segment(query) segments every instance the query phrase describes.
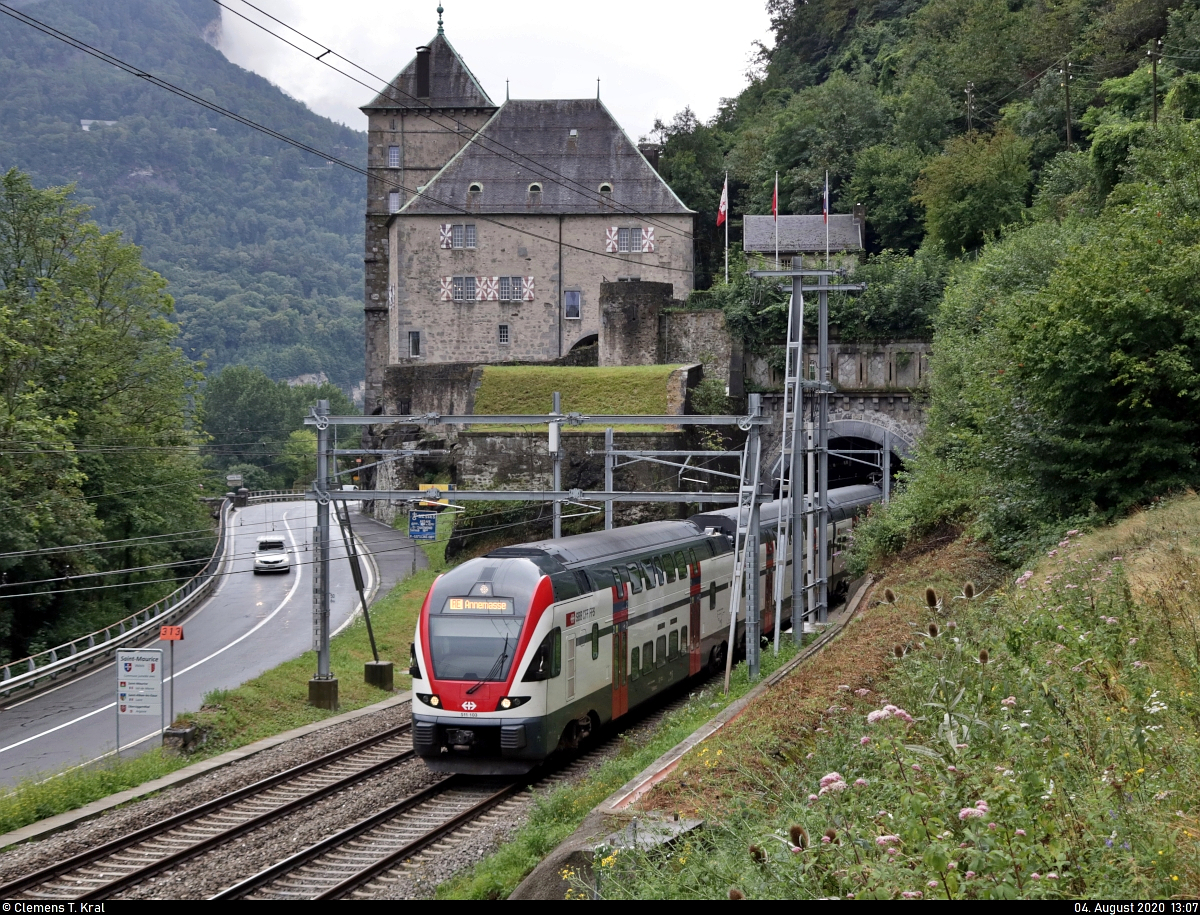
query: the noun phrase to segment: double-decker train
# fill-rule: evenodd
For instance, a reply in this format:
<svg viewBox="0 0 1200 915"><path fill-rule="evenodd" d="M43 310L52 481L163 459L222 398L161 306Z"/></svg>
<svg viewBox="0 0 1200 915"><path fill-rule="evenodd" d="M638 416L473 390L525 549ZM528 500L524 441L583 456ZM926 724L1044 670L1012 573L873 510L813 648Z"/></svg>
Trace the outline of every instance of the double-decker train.
<svg viewBox="0 0 1200 915"><path fill-rule="evenodd" d="M573 747L593 731L702 670L723 668L727 650L736 510L732 508L678 521L661 521L501 548L439 576L424 599L411 652L413 749L436 771L521 775L557 749ZM838 552L860 512L882 497L878 486L857 485L829 491L830 593L846 589L846 572ZM773 631L777 522L786 500L761 506L759 558L762 632ZM791 619L791 556L784 579L783 624ZM734 652L744 648L744 613L740 613Z"/></svg>

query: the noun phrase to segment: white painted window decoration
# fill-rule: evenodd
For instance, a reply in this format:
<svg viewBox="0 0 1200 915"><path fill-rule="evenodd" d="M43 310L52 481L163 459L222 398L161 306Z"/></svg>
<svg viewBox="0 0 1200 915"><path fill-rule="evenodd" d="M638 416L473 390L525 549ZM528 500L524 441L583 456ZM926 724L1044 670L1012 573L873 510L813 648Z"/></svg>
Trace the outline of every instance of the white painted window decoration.
<svg viewBox="0 0 1200 915"><path fill-rule="evenodd" d="M610 227L606 230L605 247L606 253L653 253L655 249L655 235L653 227Z"/></svg>
<svg viewBox="0 0 1200 915"><path fill-rule="evenodd" d="M476 278L477 284L477 301L496 301L498 298L498 277L481 276Z"/></svg>
<svg viewBox="0 0 1200 915"><path fill-rule="evenodd" d="M400 168L400 146L389 146L388 151L388 168Z"/></svg>
<svg viewBox="0 0 1200 915"><path fill-rule="evenodd" d="M510 328L508 324L500 324L498 327L498 341L499 345L510 345Z"/></svg>
<svg viewBox="0 0 1200 915"><path fill-rule="evenodd" d="M441 224L439 228L439 244L442 249L472 249L476 247L477 233L475 224Z"/></svg>
<svg viewBox="0 0 1200 915"><path fill-rule="evenodd" d="M522 278L522 301L533 301L535 297L535 281L533 276L527 276Z"/></svg>
<svg viewBox="0 0 1200 915"><path fill-rule="evenodd" d="M569 319L581 319L581 292L578 290L566 290L564 293L564 318Z"/></svg>
<svg viewBox="0 0 1200 915"><path fill-rule="evenodd" d="M400 191L390 191L388 195L388 209L389 213L395 213L399 211L401 207Z"/></svg>
<svg viewBox="0 0 1200 915"><path fill-rule="evenodd" d="M454 297L454 278L449 276L442 276L440 282L440 299L443 301L452 301Z"/></svg>

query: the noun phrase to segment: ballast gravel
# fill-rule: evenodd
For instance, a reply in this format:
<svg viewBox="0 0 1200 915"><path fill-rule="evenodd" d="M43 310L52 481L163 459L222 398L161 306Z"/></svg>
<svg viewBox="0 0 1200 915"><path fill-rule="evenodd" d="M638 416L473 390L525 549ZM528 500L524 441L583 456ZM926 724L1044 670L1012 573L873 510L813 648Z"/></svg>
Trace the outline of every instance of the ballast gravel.
<svg viewBox="0 0 1200 915"><path fill-rule="evenodd" d="M0 882L5 882L67 858L215 798L406 722L410 719L410 706L404 703L353 720L319 730L255 754L181 785L169 788L158 795L117 808L39 841L23 844L0 854Z"/></svg>

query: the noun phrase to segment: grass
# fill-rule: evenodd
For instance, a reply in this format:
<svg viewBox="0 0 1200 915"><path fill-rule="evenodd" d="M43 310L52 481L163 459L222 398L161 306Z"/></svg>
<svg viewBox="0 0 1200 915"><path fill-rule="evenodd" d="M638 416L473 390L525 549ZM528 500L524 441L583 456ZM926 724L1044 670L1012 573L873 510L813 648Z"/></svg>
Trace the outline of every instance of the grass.
<svg viewBox="0 0 1200 915"><path fill-rule="evenodd" d="M199 712L180 714L178 722L195 724L206 730L209 738L202 751L189 757L163 756L158 747L133 759L109 760L22 782L0 797L0 833L67 811L149 781L201 760L276 734L383 700L390 694L363 683L363 665L372 658L365 622L361 618L331 641L331 667L339 679L340 709L335 713L307 705L307 682L316 670L316 655L312 651L268 671L234 689L208 693ZM395 662L395 688L402 691L411 685L408 669L409 650L422 600L437 574L431 569L405 579L371 607L371 618L380 657Z"/></svg>
<svg viewBox="0 0 1200 915"><path fill-rule="evenodd" d="M960 539L910 551L885 568L872 605L835 643L694 751L642 801L643 808L700 814L709 826L680 847L654 852L620 852L601 861L605 898L1195 898L1200 884L1200 705L1195 696L1200 664L1200 499L1189 493L1093 533L1072 532L1015 580L993 565L976 545ZM976 596L966 600L966 581L974 581ZM896 600L879 603L887 587Z"/></svg>
<svg viewBox="0 0 1200 915"><path fill-rule="evenodd" d="M660 726L638 738L622 735L618 752L579 783L561 787L538 798L529 819L508 842L470 869L441 884L436 892L439 899L505 899L540 861L579 826L594 807L731 702L741 697L753 687L744 664L734 667L729 695L723 695L721 677L714 678L693 693L686 704L668 715ZM794 656L797 649L789 640L783 640L778 657L765 650L762 656L762 677L766 677Z"/></svg>
<svg viewBox="0 0 1200 915"><path fill-rule="evenodd" d="M545 414L551 412L554 390L561 393L562 412L613 414L667 414L667 381L676 365L641 366L593 368L589 367L486 366L474 403L474 412L478 414ZM625 426L619 431L656 431L660 426ZM569 431L595 431L599 426L566 427ZM494 427L500 431L513 431L515 427ZM478 426L473 429L486 430L493 427Z"/></svg>

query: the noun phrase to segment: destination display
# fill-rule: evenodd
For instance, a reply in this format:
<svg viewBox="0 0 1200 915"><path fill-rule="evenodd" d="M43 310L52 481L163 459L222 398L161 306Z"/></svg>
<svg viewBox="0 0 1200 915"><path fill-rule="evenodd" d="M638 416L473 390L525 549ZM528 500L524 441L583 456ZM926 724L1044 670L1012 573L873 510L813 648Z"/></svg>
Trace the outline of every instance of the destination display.
<svg viewBox="0 0 1200 915"><path fill-rule="evenodd" d="M502 613L512 613L514 604L512 598L501 598L454 597L448 598L443 608L444 612Z"/></svg>

